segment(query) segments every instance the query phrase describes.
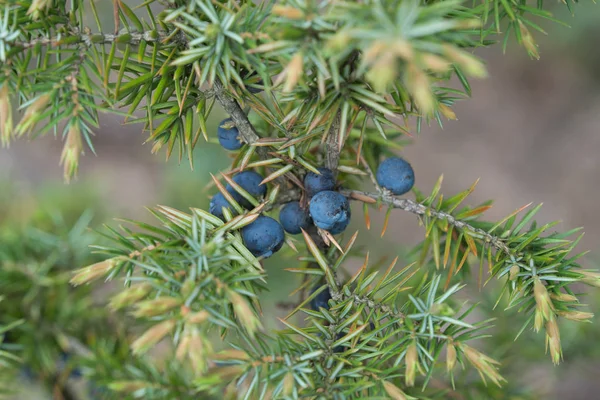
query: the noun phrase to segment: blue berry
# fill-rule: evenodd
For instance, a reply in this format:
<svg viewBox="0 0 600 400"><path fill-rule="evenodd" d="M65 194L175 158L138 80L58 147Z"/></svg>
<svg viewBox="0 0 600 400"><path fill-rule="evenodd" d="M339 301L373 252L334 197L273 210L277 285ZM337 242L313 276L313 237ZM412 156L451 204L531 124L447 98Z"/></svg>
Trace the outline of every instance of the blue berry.
<svg viewBox="0 0 600 400"><path fill-rule="evenodd" d="M279 214L279 220L285 231L291 234L297 234L301 233L301 229L307 229L311 224L311 219L307 209L300 208L300 202L297 201L291 202L284 205Z"/></svg>
<svg viewBox="0 0 600 400"><path fill-rule="evenodd" d="M341 233L346 229L350 222L350 209L348 209L348 218L347 218L336 223L328 230L331 234L335 235Z"/></svg>
<svg viewBox="0 0 600 400"><path fill-rule="evenodd" d="M222 147L228 150L238 150L243 146L238 129L235 126L229 129L222 127L224 124L233 122L230 117L220 122L218 129L218 139Z"/></svg>
<svg viewBox="0 0 600 400"><path fill-rule="evenodd" d="M328 302L331 298L331 296L328 288L321 292L314 298L311 300L310 305L312 309L318 311L320 307L324 308L328 310L329 306ZM311 294L320 288L319 284L312 289Z"/></svg>
<svg viewBox="0 0 600 400"><path fill-rule="evenodd" d="M279 250L283 246L284 238L284 231L281 225L275 220L267 216L259 216L254 222L242 228L241 233L245 244L248 249L254 256L267 258Z"/></svg>
<svg viewBox="0 0 600 400"><path fill-rule="evenodd" d="M350 205L348 199L340 193L331 191L323 191L316 194L311 200L309 206L310 214L316 226L322 229L327 230L334 235L340 233L348 226L351 216Z"/></svg>
<svg viewBox="0 0 600 400"><path fill-rule="evenodd" d="M306 175L304 181L304 186L308 196L311 197L320 192L333 190L335 186L335 180L333 172L327 168L322 167L317 169L321 174L319 175L309 171Z"/></svg>
<svg viewBox="0 0 600 400"><path fill-rule="evenodd" d="M409 163L403 159L398 157L393 157L385 160L380 164L377 170L376 178L379 185L391 191L395 195L401 195L406 193L411 190L415 181L414 171Z"/></svg>
<svg viewBox="0 0 600 400"><path fill-rule="evenodd" d="M210 203L209 208L209 212L222 220L225 220L222 208L228 208L233 215L237 214L236 210L232 207L223 194L219 192L212 197Z"/></svg>
<svg viewBox="0 0 600 400"><path fill-rule="evenodd" d="M233 176L232 180L255 198L261 198L267 193L267 185L261 184L263 177L259 174L253 171L243 171ZM251 203L235 190L232 186L227 184L226 189L240 205L248 209L252 209L253 207Z"/></svg>

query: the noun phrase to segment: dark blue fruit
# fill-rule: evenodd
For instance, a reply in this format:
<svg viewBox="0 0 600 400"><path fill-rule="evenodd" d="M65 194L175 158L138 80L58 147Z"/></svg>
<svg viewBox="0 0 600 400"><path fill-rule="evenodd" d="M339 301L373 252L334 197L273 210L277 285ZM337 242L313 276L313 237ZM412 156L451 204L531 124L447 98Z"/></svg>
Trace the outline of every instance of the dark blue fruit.
<svg viewBox="0 0 600 400"><path fill-rule="evenodd" d="M222 220L225 220L223 213L222 208L228 208L233 215L237 214L236 210L232 207L222 193L219 192L212 197L210 203L209 208L209 212Z"/></svg>
<svg viewBox="0 0 600 400"><path fill-rule="evenodd" d="M328 230L331 234L335 235L341 233L346 229L350 222L350 209L348 209L348 218L345 219L340 221L335 224Z"/></svg>
<svg viewBox="0 0 600 400"><path fill-rule="evenodd" d="M222 147L228 150L236 150L240 149L243 145L238 129L235 126L229 129L223 127L224 124L233 122L230 117L220 122L218 129L218 140Z"/></svg>
<svg viewBox="0 0 600 400"><path fill-rule="evenodd" d="M285 231L291 234L297 234L301 233L301 229L307 229L312 223L308 210L301 208L299 201L291 202L284 205L280 212L279 219Z"/></svg>
<svg viewBox="0 0 600 400"><path fill-rule="evenodd" d="M340 193L331 191L323 191L316 194L311 200L309 206L309 211L315 225L320 228L328 231L333 234L341 233L348 225L351 217L350 205L348 199Z"/></svg>
<svg viewBox="0 0 600 400"><path fill-rule="evenodd" d="M254 222L242 228L241 233L245 244L248 249L254 256L267 258L279 250L283 246L284 238L284 231L281 225L275 220L267 216L259 216Z"/></svg>
<svg viewBox="0 0 600 400"><path fill-rule="evenodd" d="M413 169L409 163L403 159L398 157L393 157L385 160L380 164L377 170L376 178L379 185L391 191L395 195L401 195L410 191L414 184L415 178Z"/></svg>
<svg viewBox="0 0 600 400"><path fill-rule="evenodd" d="M255 198L261 198L267 193L267 185L261 184L263 177L259 174L253 171L243 171L233 176L233 181L240 186ZM251 203L235 190L229 183L226 187L226 189L234 198L239 204L247 209L252 209L253 207Z"/></svg>
<svg viewBox="0 0 600 400"><path fill-rule="evenodd" d="M317 169L321 174L319 175L309 171L306 175L304 181L304 186L306 190L308 196L311 197L320 192L325 191L333 190L335 186L335 179L332 171L327 168L322 167Z"/></svg>
<svg viewBox="0 0 600 400"><path fill-rule="evenodd" d="M328 302L331 298L330 292L328 288L321 292L314 298L311 300L310 305L312 309L318 311L320 307L324 308L329 310L329 306ZM312 289L311 294L320 288L319 284Z"/></svg>

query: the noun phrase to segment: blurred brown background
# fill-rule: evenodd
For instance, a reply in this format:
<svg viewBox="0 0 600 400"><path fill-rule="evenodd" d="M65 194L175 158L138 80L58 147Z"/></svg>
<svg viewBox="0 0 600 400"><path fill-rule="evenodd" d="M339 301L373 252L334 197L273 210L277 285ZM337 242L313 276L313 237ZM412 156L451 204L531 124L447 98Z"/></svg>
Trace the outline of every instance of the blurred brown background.
<svg viewBox="0 0 600 400"><path fill-rule="evenodd" d="M478 178L482 179L470 200L470 205L493 198L496 204L487 214L487 218L496 219L529 202L545 204L537 218L542 222L558 219L563 221L556 229L565 230L584 225L586 234L579 248L593 250L588 260L592 264L598 257L596 245L600 238L600 215L596 209L600 188L600 7L586 4L576 7L576 16L572 17L559 6L556 15L572 25L572 29L546 23L550 36L539 37L541 61L530 60L523 50L511 42L505 56L499 46L478 53L488 64L490 79L472 82L473 98L458 103L455 108L459 121L445 122L443 130L437 126L427 127L403 153L415 168L418 187L425 192L429 192L440 174L444 174L443 192L450 195L468 187ZM102 115L101 128L95 140L97 157L88 152L83 158L78 181L66 187L62 182L62 171L58 164L62 143L50 136L32 142L20 141L0 151L0 182L10 182L9 191L2 194L19 202L60 191L75 199L98 195L114 216L146 219L148 214L142 207L163 204L183 208L191 206L207 207L209 193L202 192L210 173L227 165L227 155L217 145L200 143L196 152L196 168L193 172L185 159L179 167L175 159L164 163L164 153L150 155L150 145L141 146L146 137L139 126L121 125L121 117ZM600 364L573 360L560 367L560 380L544 379L554 399L600 399L600 383L595 377L600 370ZM383 214L374 216L377 234L371 235L363 229L360 240L380 255L393 254L398 246L414 245L423 238L413 215L396 212L384 241L377 238ZM275 298L282 301L292 285L278 266L279 258L272 258L268 267ZM217 111L209 126L214 130L223 113ZM362 228L362 219L355 218L352 228ZM267 307L266 316L279 313L272 306ZM540 334L537 346L543 352L543 339Z"/></svg>

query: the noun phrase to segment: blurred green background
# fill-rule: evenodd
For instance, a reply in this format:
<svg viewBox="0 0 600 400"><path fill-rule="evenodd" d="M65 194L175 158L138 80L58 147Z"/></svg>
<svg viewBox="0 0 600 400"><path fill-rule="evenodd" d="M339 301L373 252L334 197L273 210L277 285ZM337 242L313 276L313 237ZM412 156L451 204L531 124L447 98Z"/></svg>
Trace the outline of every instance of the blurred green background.
<svg viewBox="0 0 600 400"><path fill-rule="evenodd" d="M600 7L587 2L578 6L573 18L562 5L555 6L556 16L574 27L544 24L549 36L536 35L540 45L541 61L530 60L523 49L510 42L506 56L499 45L478 53L487 61L490 79L472 82L474 99L462 101L455 108L459 121L446 122L443 129L437 126L427 127L402 154L414 165L419 189L428 192L440 175L444 174L443 193L450 195L466 188L480 177L478 187L470 199L470 205L494 198L495 206L486 214L489 219L499 218L529 202L545 204L538 216L542 223L560 218L563 222L556 229L565 230L584 225L586 234L580 244L582 250L589 249L588 266L597 266L597 244L600 240L600 215L597 211L597 200L600 195L600 43ZM120 117L107 114L101 117L101 127L95 139L97 157L87 151L81 162L79 179L69 185L62 184L62 171L58 164L62 145L60 140L50 136L30 142L23 140L0 152L0 223L6 228L25 223L38 213L56 209L75 219L85 208L95 211L94 226L111 222L113 216L152 221L144 207L163 204L182 209L192 206L206 208L213 189L205 190L211 174L226 168L231 156L216 144L200 142L195 152L195 170L191 171L186 159L179 165L175 157L165 164L165 154L151 155L140 126L122 125ZM543 352L543 334L521 338L531 350L511 353L515 331L508 329L510 336L493 339L505 356L527 358L514 367L527 365L526 372L518 375L524 383L546 389L548 399L600 399L600 381L594 378L600 370L599 347L600 328L596 324L576 329L566 328L563 334L565 362L555 369ZM412 215L396 211L383 240L379 236L384 213L372 213L372 231L366 231L360 210L356 208L349 232L360 229L359 242L370 249L372 260L400 255L423 238L423 232ZM263 299L265 318L268 326L277 326L276 317L285 315L285 311L275 307L276 301L285 301L297 283L297 276L282 270L294 263L295 255L289 250L268 260L266 264L271 291ZM216 132L216 125L226 115L217 108L208 124L209 132ZM600 296L588 299L595 313L600 315ZM499 325L516 325L498 309ZM351 273L361 264L362 260L352 260L346 266ZM492 295L472 289L472 296L477 297ZM510 376L512 371L501 371Z"/></svg>

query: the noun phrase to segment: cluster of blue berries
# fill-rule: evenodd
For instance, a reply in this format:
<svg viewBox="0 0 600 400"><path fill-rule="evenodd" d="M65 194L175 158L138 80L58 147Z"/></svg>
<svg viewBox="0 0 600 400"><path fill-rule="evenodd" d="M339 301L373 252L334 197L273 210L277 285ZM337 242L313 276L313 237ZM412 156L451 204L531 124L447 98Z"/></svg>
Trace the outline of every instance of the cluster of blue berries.
<svg viewBox="0 0 600 400"><path fill-rule="evenodd" d="M336 182L332 171L326 168L319 168L320 175L310 171L305 177L304 184L307 195L310 199L309 207L304 207L297 201L287 203L280 211L280 224L272 218L262 215L241 230L243 240L249 251L256 256L267 258L282 247L284 240L284 231L293 234L298 234L314 225L333 234L343 233L350 221L350 206L347 198L334 190ZM265 185L261 183L264 177L253 171L244 171L233 176L233 181L251 195L256 198L263 198L268 190ZM243 144L238 130L229 118L220 123L218 129L218 136L220 144L227 150L238 150ZM234 216L236 212L222 193L217 193L210 201L210 213L224 220L223 208L227 208ZM228 184L225 189L239 205L247 209L252 209L252 204Z"/></svg>
<svg viewBox="0 0 600 400"><path fill-rule="evenodd" d="M292 202L285 205L280 212L280 221L287 232L291 234L296 234L300 233L302 229L307 229L313 224L319 228L329 231L332 234L338 234L344 231L349 224L351 215L349 202L347 198L335 190L336 183L333 172L326 168L318 168L319 174L312 172L307 173L304 180L304 187L307 195L310 199L308 209L302 208L299 202Z"/></svg>
<svg viewBox="0 0 600 400"><path fill-rule="evenodd" d="M303 208L299 202L292 202L285 205L280 212L280 221L285 231L291 234L299 234L302 229L306 230L312 224L333 234L338 234L344 231L350 222L351 214L349 201L345 196L335 190L336 183L333 172L326 168L318 168L319 174L312 172L307 173L304 180L304 185L307 196L310 198L308 210ZM393 157L385 160L379 165L376 176L379 185L390 191L393 195L402 195L411 190L415 181L414 171L409 163L400 157Z"/></svg>
<svg viewBox="0 0 600 400"><path fill-rule="evenodd" d="M351 211L348 198L337 191L334 173L329 168L320 167L317 173L309 171L304 178L304 189L309 200L308 207L297 201L288 203L280 209L279 223L272 218L262 215L253 222L242 229L241 233L246 246L255 256L269 257L282 247L284 240L284 231L290 234L298 234L314 225L333 234L342 233L350 223ZM379 166L376 176L378 183L395 195L400 195L409 191L414 184L414 172L409 163L397 156L384 160ZM262 183L264 177L253 171L245 171L232 176L234 182L255 198L263 198L268 188ZM228 118L220 122L218 129L218 138L221 145L228 150L239 150L243 145L238 129L234 126L232 120ZM234 216L236 213L222 193L218 193L211 200L209 209L212 214L224 220L223 209L228 208ZM239 205L247 209L252 209L252 204L228 184L226 189Z"/></svg>
<svg viewBox="0 0 600 400"><path fill-rule="evenodd" d="M284 230L278 222L268 216L260 215L256 220L242 228L241 232L245 245L254 256L267 258L283 247L284 237ZM261 198L265 196L267 191L266 185L262 184L264 177L253 171L243 171L233 176L232 180L254 198ZM218 129L218 138L221 145L228 150L238 150L243 144L238 130L233 124L232 120L228 118L220 122ZM235 216L236 211L221 192L211 198L209 209L210 213L224 220L223 209L227 208ZM249 210L253 208L252 204L232 187L229 183L225 189L239 205Z"/></svg>
<svg viewBox="0 0 600 400"><path fill-rule="evenodd" d="M338 234L344 231L349 224L351 216L349 200L336 190L336 183L334 174L329 168L318 168L318 174L311 171L307 173L304 179L304 187L308 202L308 208L298 201L289 202L282 207L279 216L280 224L272 218L262 215L241 230L243 240L249 251L257 257L269 257L283 247L284 231L290 234L298 234L314 225L333 234ZM402 195L411 190L415 181L414 171L408 162L398 157L391 157L380 163L376 175L377 183L394 195ZM234 182L255 198L261 198L266 195L267 187L261 183L264 177L253 171L245 171L232 176ZM243 146L237 127L231 125L231 119L226 119L219 124L218 133L219 141L224 148L230 150L237 150ZM234 216L236 212L222 193L218 193L210 201L210 213L224 220L223 209L227 208ZM317 311L322 308L329 310L330 291L326 288L310 301L311 308ZM253 209L252 204L228 184L226 190L236 202L246 209ZM338 346L332 350L337 353L343 352L343 346ZM341 332L336 335L336 341L344 336ZM317 286L311 291L312 295L321 286ZM376 328L371 321L370 325L371 331Z"/></svg>
<svg viewBox="0 0 600 400"><path fill-rule="evenodd" d="M284 240L284 231L280 224L272 218L267 216L261 215L256 220L242 228L241 233L246 246L250 252L256 256L265 257L265 258L270 256L282 247ZM232 180L247 192L254 197L259 198L263 197L266 193L267 189L265 185L261 184L263 177L259 174L253 171L243 171L233 176ZM211 198L209 210L212 214L224 220L223 209L226 208L235 216L236 212L232 207L222 193L218 193ZM228 184L226 189L238 204L247 209L253 209L252 204Z"/></svg>
<svg viewBox="0 0 600 400"><path fill-rule="evenodd" d="M269 217L261 215L254 222L242 228L241 232L245 245L254 255L266 258L272 255L282 247L284 240L284 231L293 234L298 234L314 225L333 234L338 234L344 231L350 222L350 205L347 198L334 190L335 186L335 180L332 172L325 168L319 168L320 175L310 172L306 175L304 183L307 194L311 197L308 208L304 207L297 201L288 203L281 209L279 217L280 223ZM238 185L255 198L261 198L265 196L267 189L265 185L261 183L264 177L253 171L244 171L233 176L232 180ZM211 198L209 210L212 214L224 220L223 209L227 208L234 216L236 212L222 193L218 193ZM252 209L252 204L228 184L225 189L241 206L247 209Z"/></svg>

